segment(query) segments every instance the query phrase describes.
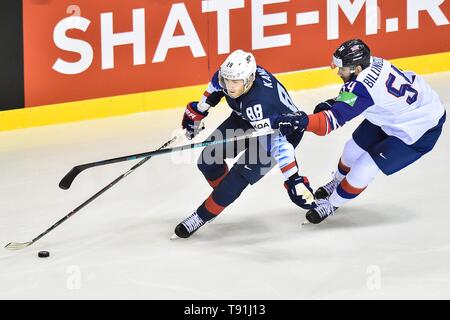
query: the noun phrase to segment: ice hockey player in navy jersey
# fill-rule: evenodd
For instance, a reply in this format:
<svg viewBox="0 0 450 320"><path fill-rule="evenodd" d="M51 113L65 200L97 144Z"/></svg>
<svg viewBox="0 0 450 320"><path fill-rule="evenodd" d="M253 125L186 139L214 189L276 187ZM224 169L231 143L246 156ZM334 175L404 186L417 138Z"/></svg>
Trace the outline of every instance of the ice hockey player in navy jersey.
<svg viewBox="0 0 450 320"><path fill-rule="evenodd" d="M305 130L323 136L341 127L347 122L361 114L365 119L354 132L351 139L346 143L335 174L331 181L318 189L315 193L317 207L312 209L306 213L306 218L309 222L317 224L335 213L337 209L363 192L381 170L387 176L399 171L408 166L433 149L442 131L442 127L446 119L445 109L436 92L427 84L423 78L412 72L406 72L399 69L386 60L372 56L369 48L362 40L354 39L343 43L335 52L333 56L332 68L338 68L338 74L344 82L338 97L318 104L311 116L302 112L280 116L274 124L284 134L291 134L297 130Z"/></svg>
<svg viewBox="0 0 450 320"><path fill-rule="evenodd" d="M295 133L285 136L274 134L258 138L245 144L232 144L209 146L204 149L198 161L198 168L213 189L212 193L198 208L195 212L175 227L175 236L182 238L188 238L207 222L218 216L226 208L238 198L247 186L257 183L270 169L278 164L285 178L284 185L291 200L303 209L312 209L315 205L312 190L306 177L299 175L294 150L302 138L303 133L299 129ZM224 96L232 110L231 114L212 134L207 140L226 139L256 131L271 132L273 123L280 115L299 111L283 86L273 75L257 64L253 55L238 49L228 57L214 75L201 100L197 102L191 102L187 105L182 121L182 128L186 130L186 135L190 140L198 134L201 123L212 107L216 106ZM224 159L236 157L244 151L232 168L228 168Z"/></svg>

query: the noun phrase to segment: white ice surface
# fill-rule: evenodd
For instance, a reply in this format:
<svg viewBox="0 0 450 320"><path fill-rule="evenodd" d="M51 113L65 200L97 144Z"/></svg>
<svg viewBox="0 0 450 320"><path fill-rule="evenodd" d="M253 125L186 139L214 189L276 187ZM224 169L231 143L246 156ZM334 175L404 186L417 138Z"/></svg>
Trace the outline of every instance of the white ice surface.
<svg viewBox="0 0 450 320"><path fill-rule="evenodd" d="M439 142L433 151L410 167L391 177L380 175L361 196L320 225L301 227L305 213L291 203L282 185L282 174L275 170L256 185L247 189L239 199L212 223L207 225L188 240L169 240L177 223L192 213L211 191L194 164L199 151L188 151L176 156L164 155L153 159L32 246L21 251L13 252L0 248L0 299L94 299L332 299L336 298L351 299L450 298L450 205L448 196L450 152L449 132L446 125ZM171 137L174 128L179 127L182 108L175 110L150 112L130 116L21 130L0 133L0 244L29 241L91 196L133 165L132 161L87 170L76 179L69 191L58 189L59 181L73 165L155 149ZM307 134L297 150L298 162L315 189L328 180L339 158L344 144L361 120L357 120L325 138ZM293 93L294 100L308 112L320 101L336 95L338 86ZM426 76L446 106L450 106L450 72ZM205 122L210 131L230 113L229 107L217 107ZM38 250L50 250L51 258L43 259L37 257Z"/></svg>

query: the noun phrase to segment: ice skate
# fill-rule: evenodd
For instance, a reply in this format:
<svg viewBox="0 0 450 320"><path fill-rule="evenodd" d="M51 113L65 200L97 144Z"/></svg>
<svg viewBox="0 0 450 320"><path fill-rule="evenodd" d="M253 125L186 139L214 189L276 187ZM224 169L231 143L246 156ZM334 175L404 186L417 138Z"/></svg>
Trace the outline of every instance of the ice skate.
<svg viewBox="0 0 450 320"><path fill-rule="evenodd" d="M319 200L320 199L328 199L337 187L339 183L334 174L333 172L333 179L329 182L323 186L318 188L315 192L314 195L315 195L315 199Z"/></svg>
<svg viewBox="0 0 450 320"><path fill-rule="evenodd" d="M206 223L198 216L197 212L195 212L190 216L188 217L176 226L174 235L171 238L171 240L178 238L188 238L202 226Z"/></svg>
<svg viewBox="0 0 450 320"><path fill-rule="evenodd" d="M308 222L313 224L317 224L321 222L327 218L328 216L333 215L338 208L335 207L331 205L331 204L328 200L324 199L318 199L320 200L316 200L317 207L314 209L308 211L305 216Z"/></svg>

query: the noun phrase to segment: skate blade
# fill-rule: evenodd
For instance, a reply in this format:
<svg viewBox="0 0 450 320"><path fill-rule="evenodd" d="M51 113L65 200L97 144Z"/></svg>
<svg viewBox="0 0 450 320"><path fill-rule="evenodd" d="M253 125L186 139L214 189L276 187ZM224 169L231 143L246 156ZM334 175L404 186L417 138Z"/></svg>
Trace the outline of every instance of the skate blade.
<svg viewBox="0 0 450 320"><path fill-rule="evenodd" d="M307 220L306 220L300 225L303 226L310 225L311 223Z"/></svg>
<svg viewBox="0 0 450 320"><path fill-rule="evenodd" d="M174 233L170 238L170 240L174 240L179 239L181 238L179 237Z"/></svg>

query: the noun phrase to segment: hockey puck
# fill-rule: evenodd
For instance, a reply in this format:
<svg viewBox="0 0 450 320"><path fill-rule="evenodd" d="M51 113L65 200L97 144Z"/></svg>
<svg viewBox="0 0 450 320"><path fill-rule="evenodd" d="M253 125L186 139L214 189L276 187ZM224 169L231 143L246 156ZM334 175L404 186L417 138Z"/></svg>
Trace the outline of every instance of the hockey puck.
<svg viewBox="0 0 450 320"><path fill-rule="evenodd" d="M39 251L38 256L38 257L42 258L46 258L50 256L50 253L47 251Z"/></svg>

